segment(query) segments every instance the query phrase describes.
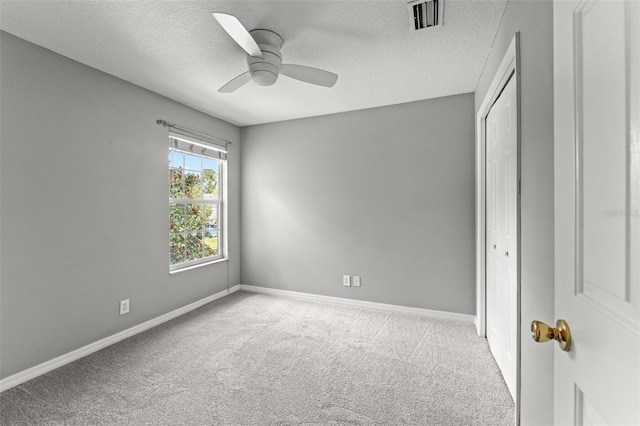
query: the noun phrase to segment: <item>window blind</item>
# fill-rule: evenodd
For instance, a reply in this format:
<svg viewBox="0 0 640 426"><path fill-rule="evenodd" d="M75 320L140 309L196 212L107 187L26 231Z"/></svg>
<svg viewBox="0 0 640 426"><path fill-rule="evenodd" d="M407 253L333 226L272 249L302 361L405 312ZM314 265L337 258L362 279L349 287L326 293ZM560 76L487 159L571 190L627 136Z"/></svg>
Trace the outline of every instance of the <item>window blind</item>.
<svg viewBox="0 0 640 426"><path fill-rule="evenodd" d="M226 142L218 139L200 134L195 134L183 129L177 129L174 127L169 127L169 136L171 143L171 147L182 151L217 159L223 160L227 160L227 149Z"/></svg>

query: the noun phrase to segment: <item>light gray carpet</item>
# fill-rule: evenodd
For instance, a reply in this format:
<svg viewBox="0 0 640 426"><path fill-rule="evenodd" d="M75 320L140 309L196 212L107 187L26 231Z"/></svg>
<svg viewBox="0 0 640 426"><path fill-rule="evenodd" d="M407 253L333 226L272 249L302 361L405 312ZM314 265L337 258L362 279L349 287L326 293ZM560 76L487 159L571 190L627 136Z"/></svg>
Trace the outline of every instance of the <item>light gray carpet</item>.
<svg viewBox="0 0 640 426"><path fill-rule="evenodd" d="M401 314L239 292L107 348L10 390L0 395L0 421L2 425L39 424L220 425L509 425L514 424L514 405L485 340L476 336L473 325Z"/></svg>

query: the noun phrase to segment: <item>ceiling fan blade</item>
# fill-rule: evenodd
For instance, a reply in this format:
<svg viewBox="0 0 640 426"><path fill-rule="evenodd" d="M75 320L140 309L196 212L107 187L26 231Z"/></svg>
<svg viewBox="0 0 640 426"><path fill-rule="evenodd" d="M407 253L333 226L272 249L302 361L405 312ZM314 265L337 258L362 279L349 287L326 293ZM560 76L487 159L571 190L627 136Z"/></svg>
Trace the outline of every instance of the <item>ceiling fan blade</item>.
<svg viewBox="0 0 640 426"><path fill-rule="evenodd" d="M263 58L263 55L258 45L251 35L235 16L229 14L214 12L213 15L223 28L250 56Z"/></svg>
<svg viewBox="0 0 640 426"><path fill-rule="evenodd" d="M289 77L305 82L326 87L333 87L338 79L338 75L334 73L311 67L299 65L286 64L282 64L280 71L280 73Z"/></svg>
<svg viewBox="0 0 640 426"><path fill-rule="evenodd" d="M230 93L238 89L251 80L251 76L250 72L246 72L241 74L230 81L223 86L217 91L220 93Z"/></svg>

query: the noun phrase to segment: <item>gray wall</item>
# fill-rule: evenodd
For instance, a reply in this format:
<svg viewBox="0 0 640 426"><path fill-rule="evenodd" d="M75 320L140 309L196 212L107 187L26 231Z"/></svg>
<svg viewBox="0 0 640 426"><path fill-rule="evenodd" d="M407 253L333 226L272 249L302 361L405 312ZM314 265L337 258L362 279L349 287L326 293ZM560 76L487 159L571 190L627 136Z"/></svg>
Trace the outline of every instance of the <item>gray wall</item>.
<svg viewBox="0 0 640 426"><path fill-rule="evenodd" d="M554 323L554 303L553 176L553 84L552 1L532 1L510 0L507 6L486 65L475 91L476 111L480 107L493 77L515 32L520 31L521 62L521 209L521 316L522 320L521 337L522 398L521 413L522 424L553 424L553 355L555 348L536 344L530 337L530 324L533 319Z"/></svg>
<svg viewBox="0 0 640 426"><path fill-rule="evenodd" d="M1 317L0 373L3 378L225 289L227 285L227 266L225 262L172 275L168 271L168 211L167 130L155 124L155 119L161 118L238 142L240 134L239 128L4 33L0 33L1 71L1 104L0 221L1 243L0 279ZM239 283L239 147L237 143L230 149L230 220L231 224L230 285ZM119 316L119 300L131 299L131 313Z"/></svg>
<svg viewBox="0 0 640 426"><path fill-rule="evenodd" d="M431 100L317 117L248 127L243 129L242 168L242 227L241 283L310 293L468 314L475 312L474 258L474 164L473 93ZM343 274L362 276L362 288L342 287Z"/></svg>

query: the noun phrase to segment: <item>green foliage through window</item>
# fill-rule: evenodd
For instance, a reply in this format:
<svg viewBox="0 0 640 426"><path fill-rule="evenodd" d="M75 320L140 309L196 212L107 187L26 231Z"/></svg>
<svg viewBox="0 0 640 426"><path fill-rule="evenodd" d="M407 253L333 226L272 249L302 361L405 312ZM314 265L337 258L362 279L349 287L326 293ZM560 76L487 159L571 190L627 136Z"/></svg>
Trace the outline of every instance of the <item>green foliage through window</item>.
<svg viewBox="0 0 640 426"><path fill-rule="evenodd" d="M169 153L169 246L170 265L175 266L182 264L186 266L203 259L219 257L219 218L220 208L219 189L221 164L220 160L195 155L176 150L170 148Z"/></svg>

